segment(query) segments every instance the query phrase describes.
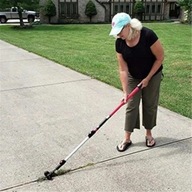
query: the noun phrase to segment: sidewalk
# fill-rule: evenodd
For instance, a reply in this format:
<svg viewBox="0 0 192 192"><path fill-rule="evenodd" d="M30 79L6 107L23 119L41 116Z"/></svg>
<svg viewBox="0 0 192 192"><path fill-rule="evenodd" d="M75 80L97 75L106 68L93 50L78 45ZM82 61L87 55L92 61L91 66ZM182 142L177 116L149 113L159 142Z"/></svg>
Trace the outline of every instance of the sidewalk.
<svg viewBox="0 0 192 192"><path fill-rule="evenodd" d="M192 143L191 131L192 120L179 115L163 108L159 106L158 117L158 125L154 130L154 137L156 138L157 146L151 149L146 148L144 141L144 137L145 133L143 128L134 132L132 139L133 143L132 147L123 153L119 153L116 149L116 145L123 139L123 131L125 107L124 106L80 149L73 155L60 170L73 170L63 175L55 177L53 181L47 181L37 182L36 180L43 177L44 171L50 171L54 169L62 159L66 158L76 146L86 138L88 133L93 129L119 104L123 93L119 90L89 77L76 72L39 56L16 47L0 40L0 129L0 191L19 192L108 192L159 192L163 191L184 192L188 192L192 191L192 157L191 153Z"/></svg>

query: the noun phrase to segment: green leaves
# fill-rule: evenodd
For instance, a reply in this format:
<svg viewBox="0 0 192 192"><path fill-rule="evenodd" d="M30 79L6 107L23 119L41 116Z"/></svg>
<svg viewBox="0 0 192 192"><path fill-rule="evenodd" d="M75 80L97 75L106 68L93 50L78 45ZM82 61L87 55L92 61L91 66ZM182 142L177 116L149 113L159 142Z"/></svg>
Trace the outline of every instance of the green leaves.
<svg viewBox="0 0 192 192"><path fill-rule="evenodd" d="M97 14L97 12L95 4L90 0L87 4L86 6L85 13L90 19L90 23L91 22L91 18L95 15Z"/></svg>
<svg viewBox="0 0 192 192"><path fill-rule="evenodd" d="M52 0L47 0L47 1L43 8L42 7L43 13L43 14L49 18L49 24L51 20L51 16L52 17L56 15L56 7L54 3L53 4Z"/></svg>
<svg viewBox="0 0 192 192"><path fill-rule="evenodd" d="M190 25L192 21L192 0L179 0L179 3L181 7L185 7L184 8L187 13L187 20Z"/></svg>

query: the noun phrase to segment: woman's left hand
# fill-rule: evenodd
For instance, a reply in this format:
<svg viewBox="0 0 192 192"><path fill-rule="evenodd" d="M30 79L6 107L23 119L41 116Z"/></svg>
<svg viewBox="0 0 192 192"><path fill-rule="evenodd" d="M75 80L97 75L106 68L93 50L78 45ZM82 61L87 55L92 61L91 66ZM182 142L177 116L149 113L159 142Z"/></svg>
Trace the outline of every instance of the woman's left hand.
<svg viewBox="0 0 192 192"><path fill-rule="evenodd" d="M142 87L142 89L146 87L147 87L148 83L149 83L149 79L146 78L141 81Z"/></svg>

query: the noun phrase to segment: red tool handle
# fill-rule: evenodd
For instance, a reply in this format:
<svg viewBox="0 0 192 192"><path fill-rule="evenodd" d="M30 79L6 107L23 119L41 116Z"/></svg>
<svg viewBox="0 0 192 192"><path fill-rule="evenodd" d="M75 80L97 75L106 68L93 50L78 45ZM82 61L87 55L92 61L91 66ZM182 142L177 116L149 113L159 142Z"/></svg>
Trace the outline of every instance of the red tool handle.
<svg viewBox="0 0 192 192"><path fill-rule="evenodd" d="M129 100L131 98L141 89L142 85L143 84L138 84L136 88L127 96L127 100ZM119 105L119 107L118 105L116 109L114 109L114 112L113 110L109 116L110 116L110 117L116 113L122 106L126 104L124 101L124 98Z"/></svg>

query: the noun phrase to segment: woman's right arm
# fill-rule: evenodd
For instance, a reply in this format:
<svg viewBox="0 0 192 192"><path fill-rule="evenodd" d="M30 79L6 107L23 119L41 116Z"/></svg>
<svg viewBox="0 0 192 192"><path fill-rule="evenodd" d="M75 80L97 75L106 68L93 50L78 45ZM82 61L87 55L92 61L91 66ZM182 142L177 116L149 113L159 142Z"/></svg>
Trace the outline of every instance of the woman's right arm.
<svg viewBox="0 0 192 192"><path fill-rule="evenodd" d="M127 64L120 53L116 53L119 67L119 71L120 79L124 95L124 102L127 102L128 90L128 68Z"/></svg>

